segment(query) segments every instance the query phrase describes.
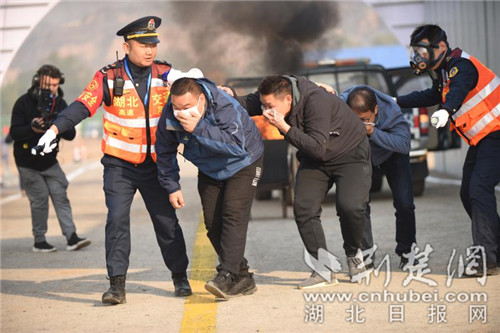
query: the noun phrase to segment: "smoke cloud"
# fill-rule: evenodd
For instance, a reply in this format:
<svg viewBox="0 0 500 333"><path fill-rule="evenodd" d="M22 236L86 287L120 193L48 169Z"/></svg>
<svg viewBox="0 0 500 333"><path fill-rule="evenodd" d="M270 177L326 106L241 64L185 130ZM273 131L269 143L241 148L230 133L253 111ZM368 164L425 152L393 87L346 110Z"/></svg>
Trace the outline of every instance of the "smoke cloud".
<svg viewBox="0 0 500 333"><path fill-rule="evenodd" d="M206 72L219 72L224 71L223 67L228 65L227 57L237 57L255 61L257 59L267 73L295 73L303 66L304 46L310 46L319 41L326 31L335 27L338 21L338 7L336 2L316 1L289 1L203 2L180 1L172 3L172 15L178 23L182 23L189 32L189 36L194 48L199 55L197 60L201 68ZM240 42L246 46L238 48L234 46ZM226 54L235 49L239 50L234 54Z"/></svg>

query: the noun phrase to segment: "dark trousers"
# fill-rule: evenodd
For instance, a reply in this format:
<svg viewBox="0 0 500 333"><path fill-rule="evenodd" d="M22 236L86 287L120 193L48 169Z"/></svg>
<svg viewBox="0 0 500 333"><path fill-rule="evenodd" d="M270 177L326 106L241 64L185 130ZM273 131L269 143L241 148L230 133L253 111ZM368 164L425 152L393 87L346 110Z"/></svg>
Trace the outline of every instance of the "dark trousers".
<svg viewBox="0 0 500 333"><path fill-rule="evenodd" d="M500 181L500 131L496 131L483 138L476 146L470 146L467 153L463 168L463 173L460 194L463 205L472 221L472 236L474 245L479 245L485 248L487 263L495 263L500 261L499 255L500 237L500 218L498 214L495 191L495 187Z"/></svg>
<svg viewBox="0 0 500 333"><path fill-rule="evenodd" d="M237 275L243 276L248 274L248 268L247 261L244 257L248 225L253 201L256 189L262 170L263 159L261 156L256 162L244 168L228 179L221 181L217 181L200 172L198 176L198 189L202 204L207 235L218 255L220 265L216 267L218 271L225 270Z"/></svg>
<svg viewBox="0 0 500 333"><path fill-rule="evenodd" d="M371 183L372 170L368 140L367 138L355 148L345 155L334 162L328 164L316 165L302 160L296 175L294 210L295 218L301 238L308 252L317 259L319 247L327 250L325 237L320 218L322 211L321 204L332 185L336 183L336 207L341 226L341 230L344 242L343 246L347 257L356 255L357 250L362 248L362 244L365 221L364 214L368 200Z"/></svg>
<svg viewBox="0 0 500 333"><path fill-rule="evenodd" d="M130 209L136 190L140 192L151 218L164 262L172 273L182 273L186 271L188 263L184 238L176 216L175 210L170 204L167 191L161 187L157 178L157 168L155 163L149 159L145 162L136 166L106 155L101 161L104 166L104 188L106 203L108 210L105 232L106 261L108 276L126 275L128 268L131 248L130 225Z"/></svg>
<svg viewBox="0 0 500 333"><path fill-rule="evenodd" d="M412 244L416 242L416 229L415 210L413 194L413 182L409 156L408 154L393 153L390 157L379 166L385 175L393 196L393 205L395 209L396 225L396 239L397 245L395 250L396 254L410 253ZM366 222L363 244L363 249L368 249L373 247L373 242L370 217L371 209L368 203L365 215Z"/></svg>

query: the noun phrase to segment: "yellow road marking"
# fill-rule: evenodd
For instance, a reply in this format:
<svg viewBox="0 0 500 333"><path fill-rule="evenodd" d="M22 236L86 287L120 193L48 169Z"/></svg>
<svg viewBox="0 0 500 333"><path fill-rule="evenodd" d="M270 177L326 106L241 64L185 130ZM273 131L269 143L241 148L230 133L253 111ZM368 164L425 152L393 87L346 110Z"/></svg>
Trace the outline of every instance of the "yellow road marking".
<svg viewBox="0 0 500 333"><path fill-rule="evenodd" d="M206 291L204 287L206 281L212 279L215 273L216 254L206 234L203 216L201 216L197 230L194 245L191 272L189 280L193 291L193 296L188 297L185 303L183 317L180 332L214 332L216 327L216 316L217 304L214 296Z"/></svg>

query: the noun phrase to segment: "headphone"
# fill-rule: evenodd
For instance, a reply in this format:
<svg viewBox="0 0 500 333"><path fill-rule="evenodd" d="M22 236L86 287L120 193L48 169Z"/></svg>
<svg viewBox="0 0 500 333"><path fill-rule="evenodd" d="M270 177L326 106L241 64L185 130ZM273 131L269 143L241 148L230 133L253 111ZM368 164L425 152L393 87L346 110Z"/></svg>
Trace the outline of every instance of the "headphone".
<svg viewBox="0 0 500 333"><path fill-rule="evenodd" d="M39 68L35 74L32 79L32 86L34 86L39 87L40 81L40 77L43 76L48 76L52 78L58 78L60 79L59 84L60 85L64 84L65 80L64 75L58 68L52 65L46 64Z"/></svg>

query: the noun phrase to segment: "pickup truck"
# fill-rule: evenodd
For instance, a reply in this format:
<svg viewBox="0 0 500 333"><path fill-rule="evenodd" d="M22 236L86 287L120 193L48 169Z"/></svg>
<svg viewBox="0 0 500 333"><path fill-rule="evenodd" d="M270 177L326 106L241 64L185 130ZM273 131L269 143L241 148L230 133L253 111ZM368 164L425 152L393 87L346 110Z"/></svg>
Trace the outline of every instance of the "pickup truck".
<svg viewBox="0 0 500 333"><path fill-rule="evenodd" d="M370 64L365 60L356 60L322 62L312 65L306 65L298 74L306 77L313 82L325 83L333 87L340 93L354 85L363 84L374 88L391 96L403 95L413 91L425 89L431 85L431 81L428 77L415 75L410 67L387 69L380 65ZM430 124L429 119L432 112L436 110L437 106L430 108L402 108L402 111L410 125L411 133L411 146L410 159L413 176L413 190L415 196L421 196L425 189L425 179L428 175L427 155L430 150L443 150L460 147L460 138L453 132L443 129L436 131ZM231 78L227 80L226 84L234 89L238 95L244 95L256 91L258 85L262 78L257 76L250 78ZM372 181L372 192L380 191L383 184L383 174L379 171L375 171ZM293 157L288 159L290 167L286 171L292 173L290 182L293 182L293 173L296 168L297 162ZM264 192L258 191L257 198L263 198L270 197L269 189ZM293 184L289 185L288 203L293 195Z"/></svg>

